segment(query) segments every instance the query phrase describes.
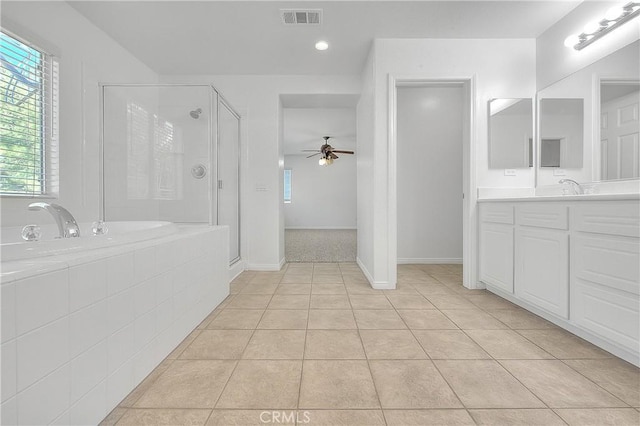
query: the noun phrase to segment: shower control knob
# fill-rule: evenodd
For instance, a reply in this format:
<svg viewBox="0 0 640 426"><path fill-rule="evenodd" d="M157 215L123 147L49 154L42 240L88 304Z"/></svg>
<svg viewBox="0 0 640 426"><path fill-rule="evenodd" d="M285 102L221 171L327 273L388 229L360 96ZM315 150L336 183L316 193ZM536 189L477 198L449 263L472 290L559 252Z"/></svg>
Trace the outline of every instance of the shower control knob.
<svg viewBox="0 0 640 426"><path fill-rule="evenodd" d="M23 240L30 241L37 241L40 239L41 235L41 228L37 225L27 225L22 229L22 233L21 233Z"/></svg>
<svg viewBox="0 0 640 426"><path fill-rule="evenodd" d="M198 165L194 165L191 169L191 173L193 177L197 179L201 179L205 177L207 172L207 169L205 165L201 164L196 164Z"/></svg>

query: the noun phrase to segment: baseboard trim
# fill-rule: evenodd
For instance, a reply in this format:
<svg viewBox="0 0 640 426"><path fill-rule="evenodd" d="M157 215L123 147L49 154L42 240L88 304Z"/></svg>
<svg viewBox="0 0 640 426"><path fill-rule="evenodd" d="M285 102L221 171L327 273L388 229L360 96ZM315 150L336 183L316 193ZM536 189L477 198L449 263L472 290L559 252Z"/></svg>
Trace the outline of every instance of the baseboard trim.
<svg viewBox="0 0 640 426"><path fill-rule="evenodd" d="M241 259L234 263L235 264L229 266L230 283L232 281L246 269L246 267L245 262Z"/></svg>
<svg viewBox="0 0 640 426"><path fill-rule="evenodd" d="M463 264L463 258L398 258L397 261L398 264Z"/></svg>
<svg viewBox="0 0 640 426"><path fill-rule="evenodd" d="M277 270L281 270L284 266L286 263L286 259L284 256L280 261L279 265L279 269Z"/></svg>
<svg viewBox="0 0 640 426"><path fill-rule="evenodd" d="M286 227L285 230L357 230L357 228L356 227L352 227L330 226L323 226L311 227L305 226L307 227Z"/></svg>
<svg viewBox="0 0 640 426"><path fill-rule="evenodd" d="M388 290L395 289L395 285L390 285L389 281L375 281L372 276L359 257L356 257L356 262L369 282L372 288L382 290Z"/></svg>
<svg viewBox="0 0 640 426"><path fill-rule="evenodd" d="M283 266L279 263L280 264L248 264L247 266L247 270L256 271L280 271L282 267Z"/></svg>

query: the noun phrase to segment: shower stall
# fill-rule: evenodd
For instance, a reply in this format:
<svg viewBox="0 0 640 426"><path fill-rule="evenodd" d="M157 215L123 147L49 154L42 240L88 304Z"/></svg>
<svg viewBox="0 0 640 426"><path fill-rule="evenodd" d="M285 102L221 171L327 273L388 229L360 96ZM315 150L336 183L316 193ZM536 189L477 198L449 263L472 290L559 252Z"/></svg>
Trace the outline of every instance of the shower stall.
<svg viewBox="0 0 640 426"><path fill-rule="evenodd" d="M230 238L230 265L240 260L240 117L211 85L143 85L103 84L102 89L102 107L101 216L104 221L152 220L188 224L228 225Z"/></svg>

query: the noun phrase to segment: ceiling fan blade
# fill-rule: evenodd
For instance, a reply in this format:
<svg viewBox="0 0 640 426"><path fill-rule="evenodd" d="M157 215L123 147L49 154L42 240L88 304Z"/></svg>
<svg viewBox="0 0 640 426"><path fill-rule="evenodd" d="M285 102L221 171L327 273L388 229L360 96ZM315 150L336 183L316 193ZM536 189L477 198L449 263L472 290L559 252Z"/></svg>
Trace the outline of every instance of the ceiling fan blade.
<svg viewBox="0 0 640 426"><path fill-rule="evenodd" d="M317 153L308 156L305 158L310 158L315 156L321 154L320 152L315 152Z"/></svg>
<svg viewBox="0 0 640 426"><path fill-rule="evenodd" d="M332 152L347 154L354 154L354 151L342 150L333 150Z"/></svg>
<svg viewBox="0 0 640 426"><path fill-rule="evenodd" d="M304 149L306 150L301 150L301 152L318 152L318 150L314 149Z"/></svg>

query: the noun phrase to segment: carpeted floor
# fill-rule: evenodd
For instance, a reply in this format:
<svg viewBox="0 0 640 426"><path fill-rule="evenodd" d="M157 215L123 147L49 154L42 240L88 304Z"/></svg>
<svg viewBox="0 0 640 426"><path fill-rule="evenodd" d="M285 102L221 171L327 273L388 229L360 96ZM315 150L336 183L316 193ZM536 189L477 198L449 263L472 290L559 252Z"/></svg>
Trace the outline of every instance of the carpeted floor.
<svg viewBox="0 0 640 426"><path fill-rule="evenodd" d="M286 261L290 263L301 262L354 262L356 258L356 230L328 230L306 229L287 229L285 232L285 253Z"/></svg>

